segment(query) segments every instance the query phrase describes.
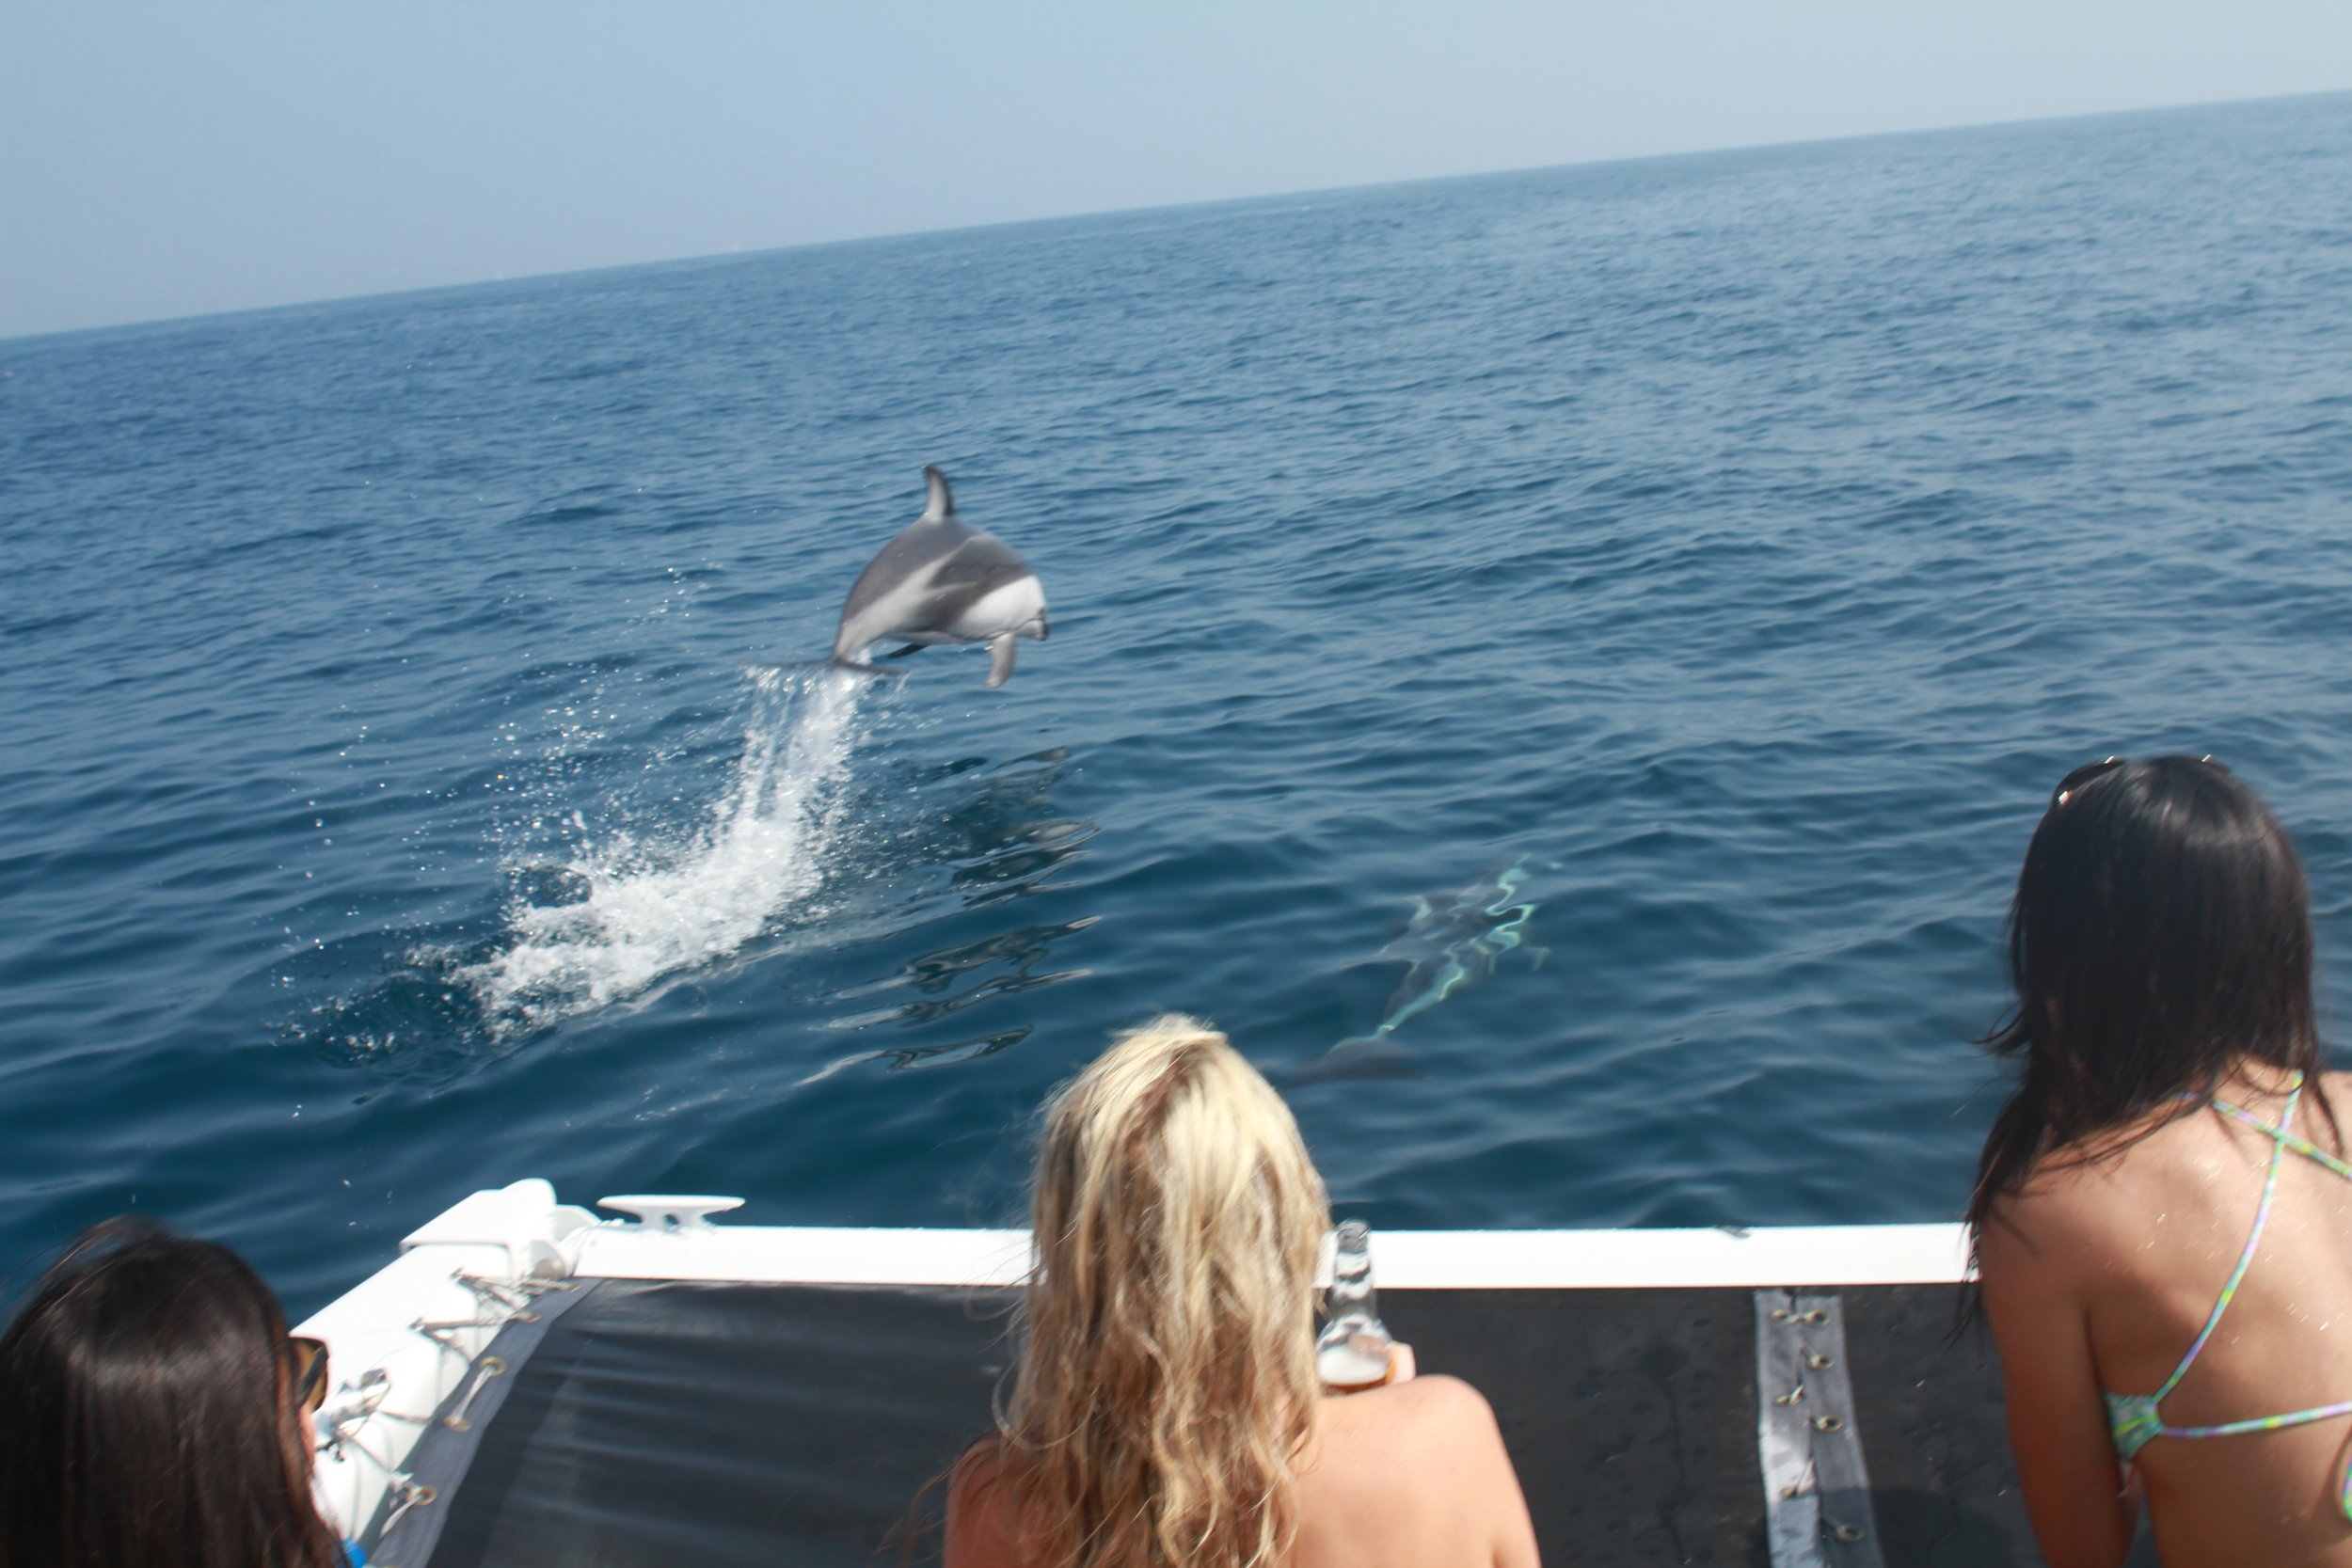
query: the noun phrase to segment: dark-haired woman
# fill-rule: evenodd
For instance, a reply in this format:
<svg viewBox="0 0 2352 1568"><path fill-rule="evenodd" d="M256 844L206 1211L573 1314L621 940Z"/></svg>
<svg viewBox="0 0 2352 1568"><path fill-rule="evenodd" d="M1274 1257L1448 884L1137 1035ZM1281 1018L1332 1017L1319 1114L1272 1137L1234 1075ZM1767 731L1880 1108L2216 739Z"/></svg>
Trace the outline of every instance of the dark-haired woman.
<svg viewBox="0 0 2352 1568"><path fill-rule="evenodd" d="M2019 1061L2020 1076L1987 1141L1970 1210L1985 1309L2002 1354L2010 1435L2036 1535L2052 1568L2115 1568L2128 1554L2142 1495L2166 1568L2352 1563L2352 1171L2335 1113L2345 1085L2323 1070L2312 1005L2312 942L2304 874L2283 830L2257 795L2210 758L2094 762L2062 779L2031 841L2010 917L2009 955L2017 1009L1993 1045Z"/></svg>
<svg viewBox="0 0 2352 1568"><path fill-rule="evenodd" d="M313 1342L291 1340L278 1301L249 1265L228 1248L116 1220L86 1232L31 1290L0 1340L0 1568L342 1568L344 1553L312 1504L307 1414L325 1393L324 1351Z"/></svg>

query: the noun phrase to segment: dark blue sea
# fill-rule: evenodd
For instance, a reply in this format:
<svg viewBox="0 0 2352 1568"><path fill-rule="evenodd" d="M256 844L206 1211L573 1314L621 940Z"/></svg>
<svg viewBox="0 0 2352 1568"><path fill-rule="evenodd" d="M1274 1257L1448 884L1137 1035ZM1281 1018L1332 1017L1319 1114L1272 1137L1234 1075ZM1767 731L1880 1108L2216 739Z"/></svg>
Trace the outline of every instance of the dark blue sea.
<svg viewBox="0 0 2352 1568"><path fill-rule="evenodd" d="M765 1223L968 1224L1014 1219L1032 1107L1117 1029L1168 1007L1211 1017L1281 1082L1377 1026L1408 1075L1295 1084L1292 1100L1342 1207L1388 1226L1513 1227L1912 1221L1956 1215L1999 1079L1972 1043L2002 1011L1998 931L2016 863L2056 776L2104 752L2214 752L2274 800L2307 857L2337 1029L2352 975L2352 94L1579 167L913 236L0 343L0 1267L115 1211L151 1212L247 1249L301 1307L387 1259L403 1233L472 1188L544 1175L571 1201L633 1190L739 1194ZM1055 621L997 693L976 649L927 650L893 683L750 668L822 653L861 564L920 509L924 463L1038 568Z"/></svg>

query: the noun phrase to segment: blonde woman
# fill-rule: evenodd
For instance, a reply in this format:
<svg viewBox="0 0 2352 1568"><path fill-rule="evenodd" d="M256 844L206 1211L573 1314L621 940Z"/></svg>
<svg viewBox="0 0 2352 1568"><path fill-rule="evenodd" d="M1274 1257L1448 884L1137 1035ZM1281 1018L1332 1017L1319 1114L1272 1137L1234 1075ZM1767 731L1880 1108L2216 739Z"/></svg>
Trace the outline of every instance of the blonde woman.
<svg viewBox="0 0 2352 1568"><path fill-rule="evenodd" d="M1219 1033L1172 1015L1128 1034L1050 1101L1034 1180L1035 1272L1026 1296L1025 1354L997 1433L969 1449L951 1479L946 1542L946 1568L1534 1568L1538 1558L1526 1506L1489 1406L1474 1389L1452 1377L1415 1377L1403 1347L1390 1385L1345 1396L1327 1395L1316 1381L1312 1275L1328 1219L1326 1192L1282 1100Z"/></svg>

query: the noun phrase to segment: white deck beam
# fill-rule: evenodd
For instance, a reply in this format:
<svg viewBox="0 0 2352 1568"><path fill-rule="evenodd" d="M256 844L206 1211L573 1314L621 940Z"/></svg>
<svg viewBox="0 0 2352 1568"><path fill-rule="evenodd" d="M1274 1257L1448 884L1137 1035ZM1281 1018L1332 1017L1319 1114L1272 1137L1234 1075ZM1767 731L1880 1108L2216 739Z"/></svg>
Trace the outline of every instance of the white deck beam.
<svg viewBox="0 0 2352 1568"><path fill-rule="evenodd" d="M1967 1277L1965 1229L1952 1223L1887 1226L1670 1229L1375 1231L1374 1249L1380 1286L1407 1289L1567 1289L1820 1287L1955 1282ZM574 1268L578 1277L932 1286L1005 1286L1019 1283L1028 1260L1025 1230L798 1227L716 1225L675 1232L616 1221L578 1234Z"/></svg>

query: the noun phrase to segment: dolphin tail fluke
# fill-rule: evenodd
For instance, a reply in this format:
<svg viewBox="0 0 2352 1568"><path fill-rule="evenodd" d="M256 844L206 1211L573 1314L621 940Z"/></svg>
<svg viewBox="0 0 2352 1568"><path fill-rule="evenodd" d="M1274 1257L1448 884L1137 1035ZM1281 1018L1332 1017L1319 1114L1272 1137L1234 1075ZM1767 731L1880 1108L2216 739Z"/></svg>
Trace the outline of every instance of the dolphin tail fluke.
<svg viewBox="0 0 2352 1568"><path fill-rule="evenodd" d="M1321 1056L1298 1069L1291 1080L1295 1085L1345 1081L1394 1080L1422 1077L1406 1053L1393 1043L1387 1035L1376 1035L1343 1040Z"/></svg>
<svg viewBox="0 0 2352 1568"><path fill-rule="evenodd" d="M1000 688L1011 677L1015 663L1017 633L1006 632L990 639L990 668L986 684L991 689Z"/></svg>

